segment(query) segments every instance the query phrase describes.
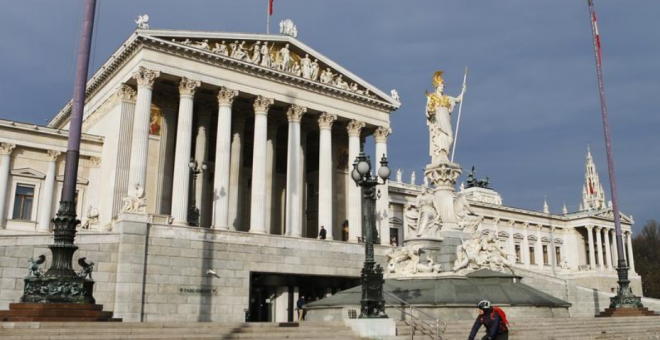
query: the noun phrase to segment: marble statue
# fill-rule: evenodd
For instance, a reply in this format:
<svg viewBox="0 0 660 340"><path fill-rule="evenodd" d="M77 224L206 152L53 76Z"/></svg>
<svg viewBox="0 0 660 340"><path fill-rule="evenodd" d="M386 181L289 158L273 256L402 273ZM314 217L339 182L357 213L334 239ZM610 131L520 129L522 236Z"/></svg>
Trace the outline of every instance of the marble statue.
<svg viewBox="0 0 660 340"><path fill-rule="evenodd" d="M95 208L89 205L86 214L87 218L85 222L81 227L81 229L90 229L91 226L100 224L99 223L99 213L98 209Z"/></svg>
<svg viewBox="0 0 660 340"><path fill-rule="evenodd" d="M149 29L149 23L148 25L149 17L147 14L143 14L145 15L140 15L137 20L135 20L136 25L137 23L137 28L142 29Z"/></svg>
<svg viewBox="0 0 660 340"><path fill-rule="evenodd" d="M301 76L302 74L302 72L301 67L299 63L294 61L292 64L292 66L290 72L297 76Z"/></svg>
<svg viewBox="0 0 660 340"><path fill-rule="evenodd" d="M202 49L209 50L210 48L210 47L208 43L208 39L205 39L200 42L192 43L191 46L196 47Z"/></svg>
<svg viewBox="0 0 660 340"><path fill-rule="evenodd" d="M415 185L416 185L416 174L414 170L411 175L411 177L410 184Z"/></svg>
<svg viewBox="0 0 660 340"><path fill-rule="evenodd" d="M247 56L247 51L244 45L246 43L243 41L238 45L233 57L240 60L246 59L248 55Z"/></svg>
<svg viewBox="0 0 660 340"><path fill-rule="evenodd" d="M313 59L315 60L312 62L310 67L311 69L310 79L314 81L316 81L318 78L319 72L318 74L319 68L319 64L317 59Z"/></svg>
<svg viewBox="0 0 660 340"><path fill-rule="evenodd" d="M191 40L187 38L188 39L183 40L185 41L180 42L185 45L191 45L192 43L192 41Z"/></svg>
<svg viewBox="0 0 660 340"><path fill-rule="evenodd" d="M292 36L292 37L297 38L297 28L295 24L289 19L287 19L280 22L280 34Z"/></svg>
<svg viewBox="0 0 660 340"><path fill-rule="evenodd" d="M434 237L440 229L440 217L438 213L433 192L424 186L422 194L417 197L417 202L418 216L416 228L417 232L416 237Z"/></svg>
<svg viewBox="0 0 660 340"><path fill-rule="evenodd" d="M396 176L396 181L399 183L403 182L402 181L402 177L403 171L401 169L397 169Z"/></svg>
<svg viewBox="0 0 660 340"><path fill-rule="evenodd" d="M357 84L358 83L352 83L350 87L350 90L358 94L364 94L364 91L360 90Z"/></svg>
<svg viewBox="0 0 660 340"><path fill-rule="evenodd" d="M495 271L504 272L506 268L513 268L513 263L508 258L511 254L501 248L494 232L486 234L482 234L475 232L470 240L463 241L463 243L457 247L457 258L452 269L455 272L463 274L468 272L486 268Z"/></svg>
<svg viewBox="0 0 660 340"><path fill-rule="evenodd" d="M278 68L280 71L289 72L291 67L290 63L291 61L291 57L289 48L289 44L286 44L284 47L279 50L278 55L279 55Z"/></svg>
<svg viewBox="0 0 660 340"><path fill-rule="evenodd" d="M429 182L428 177L424 176L423 179L423 186L428 188L429 186Z"/></svg>
<svg viewBox="0 0 660 340"><path fill-rule="evenodd" d="M261 52L262 58L260 66L268 67L268 68L272 67L272 63L271 52L268 46L268 42L264 42L262 46L261 47ZM271 45L271 49L275 45Z"/></svg>
<svg viewBox="0 0 660 340"><path fill-rule="evenodd" d="M302 71L302 77L306 79L311 79L312 75L312 62L308 54L305 54L305 57L300 60L301 67Z"/></svg>
<svg viewBox="0 0 660 340"><path fill-rule="evenodd" d="M391 90L391 96L395 101L400 102L400 98L396 89L392 89L394 90Z"/></svg>
<svg viewBox="0 0 660 340"><path fill-rule="evenodd" d="M123 203L122 212L126 212L143 213L146 211L146 194L143 188L139 184L135 184L134 188L129 195L129 196L122 198Z"/></svg>
<svg viewBox="0 0 660 340"><path fill-rule="evenodd" d="M214 53L216 53L225 56L229 56L229 51L225 41L221 41L223 42L221 44L215 43L215 48L211 51Z"/></svg>
<svg viewBox="0 0 660 340"><path fill-rule="evenodd" d="M334 76L330 68L328 68L322 72L320 78L320 82L324 84L329 84L333 82Z"/></svg>
<svg viewBox="0 0 660 340"><path fill-rule="evenodd" d="M461 94L455 98L444 94L444 79L442 78L443 72L439 71L434 74L433 83L435 91L431 93L427 93L426 115L430 133L430 154L433 165L449 162L448 157L453 140L453 134L451 122L451 115L456 104L461 102L467 88L463 87Z"/></svg>
<svg viewBox="0 0 660 340"><path fill-rule="evenodd" d="M468 229L466 230L476 229L483 218L476 215L473 210L467 198L464 194L458 194L453 203L455 218L458 224L459 229Z"/></svg>
<svg viewBox="0 0 660 340"><path fill-rule="evenodd" d="M347 82L343 80L343 77L340 73L334 80L334 85L338 87L339 88L347 90L349 87Z"/></svg>
<svg viewBox="0 0 660 340"><path fill-rule="evenodd" d="M436 263L431 257L428 257L425 264L420 263L420 257L421 245L416 245L412 246L406 246L394 249L389 253L385 254L388 262L386 274L389 277L407 277L428 274L438 274L441 270L441 265Z"/></svg>
<svg viewBox="0 0 660 340"><path fill-rule="evenodd" d="M238 45L239 45L238 41L233 42L235 43L230 43L229 46L231 50L230 56L231 58L235 58L236 53L238 49Z"/></svg>
<svg viewBox="0 0 660 340"><path fill-rule="evenodd" d="M257 41L252 47L252 56L248 58L248 61L255 64L259 64L261 57L261 52L260 41Z"/></svg>

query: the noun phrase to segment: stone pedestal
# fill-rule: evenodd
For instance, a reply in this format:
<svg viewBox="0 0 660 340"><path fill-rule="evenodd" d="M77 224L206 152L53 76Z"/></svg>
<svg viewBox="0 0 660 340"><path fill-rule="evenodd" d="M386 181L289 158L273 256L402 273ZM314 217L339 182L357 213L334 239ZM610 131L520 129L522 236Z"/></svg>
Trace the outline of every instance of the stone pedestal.
<svg viewBox="0 0 660 340"><path fill-rule="evenodd" d="M113 318L111 312L103 311L103 306L96 304L78 304L56 303L11 303L9 307L9 311L0 311L0 321L5 322L41 322L45 321L68 322L103 321L122 321L121 319Z"/></svg>
<svg viewBox="0 0 660 340"><path fill-rule="evenodd" d="M148 215L146 214L124 212L119 214L114 229L119 235L120 240L119 244L117 266L117 277L118 287L115 293L114 308L114 315L130 322L138 322L142 321L144 296L140 289L130 289L130 287L142 287L144 283L145 273L146 268L145 264L147 243L148 239Z"/></svg>

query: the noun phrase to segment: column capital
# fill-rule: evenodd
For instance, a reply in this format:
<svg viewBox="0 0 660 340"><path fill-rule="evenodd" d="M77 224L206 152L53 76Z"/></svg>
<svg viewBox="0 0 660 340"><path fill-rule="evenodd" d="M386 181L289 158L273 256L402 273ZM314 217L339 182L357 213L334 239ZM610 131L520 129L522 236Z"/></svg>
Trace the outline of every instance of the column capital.
<svg viewBox="0 0 660 340"><path fill-rule="evenodd" d="M594 229L598 232L602 229L604 228L600 226L594 226Z"/></svg>
<svg viewBox="0 0 660 340"><path fill-rule="evenodd" d="M220 87L220 88L217 95L218 104L221 105L225 105L230 106L232 105L235 98L238 94L237 90L230 89L226 87Z"/></svg>
<svg viewBox="0 0 660 340"><path fill-rule="evenodd" d="M192 97L194 94L196 90L201 84L201 82L197 80L193 80L185 77L181 79L179 86L179 92L180 96L188 96Z"/></svg>
<svg viewBox="0 0 660 340"><path fill-rule="evenodd" d="M321 129L331 129L333 124L336 120L337 119L337 115L332 114L325 112L324 112L319 115L318 122L320 130Z"/></svg>
<svg viewBox="0 0 660 340"><path fill-rule="evenodd" d="M303 115L306 113L307 109L308 108L300 106L293 104L295 105L291 105L287 111L286 115L289 122L300 122Z"/></svg>
<svg viewBox="0 0 660 340"><path fill-rule="evenodd" d="M16 144L6 143L0 143L0 155L9 155L12 153L16 146Z"/></svg>
<svg viewBox="0 0 660 340"><path fill-rule="evenodd" d="M274 102L274 99L270 98L267 98L263 96L259 95L255 100L253 106L254 106L255 114L267 114L270 107Z"/></svg>
<svg viewBox="0 0 660 340"><path fill-rule="evenodd" d="M91 156L90 158L90 162L91 162L93 166L97 167L99 166L101 162L101 158L99 157Z"/></svg>
<svg viewBox="0 0 660 340"><path fill-rule="evenodd" d="M355 120L351 120L347 125L347 129L349 136L360 136L361 130L367 125L363 122Z"/></svg>
<svg viewBox="0 0 660 340"><path fill-rule="evenodd" d="M593 225L585 225L585 229L586 228L590 231L592 231L594 227Z"/></svg>
<svg viewBox="0 0 660 340"><path fill-rule="evenodd" d="M130 86L126 84L122 84L117 88L116 92L117 96L122 100L129 101L134 101L136 100L137 92Z"/></svg>
<svg viewBox="0 0 660 340"><path fill-rule="evenodd" d="M156 78L160 77L160 71L148 69L142 66L140 66L138 70L133 74L133 78L138 82L138 86L142 86L152 88Z"/></svg>
<svg viewBox="0 0 660 340"><path fill-rule="evenodd" d="M374 136L376 144L377 143L386 143L387 141L388 136L392 133L392 129L390 128L382 127L382 126L377 128L374 132Z"/></svg>
<svg viewBox="0 0 660 340"><path fill-rule="evenodd" d="M47 155L49 160L54 162L55 160L56 162L57 158L61 155L61 152L60 151L52 150L47 150Z"/></svg>

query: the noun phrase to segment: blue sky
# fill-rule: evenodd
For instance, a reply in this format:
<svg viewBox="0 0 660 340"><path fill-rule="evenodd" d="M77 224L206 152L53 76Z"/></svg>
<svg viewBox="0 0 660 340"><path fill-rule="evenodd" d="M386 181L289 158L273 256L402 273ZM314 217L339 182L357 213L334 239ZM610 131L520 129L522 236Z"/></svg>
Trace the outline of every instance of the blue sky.
<svg viewBox="0 0 660 340"><path fill-rule="evenodd" d="M416 169L419 181L421 170L427 162L428 133L424 118L425 90L431 90L431 76L435 70L445 70L448 94L458 95L464 66L471 68L458 141L456 160L465 168L476 165L479 177L489 176L495 189L502 194L505 205L540 210L546 195L552 212L560 212L564 201L570 210L576 210L581 199L586 145L590 144L602 182L609 188L592 42L586 0L411 1L341 0L276 0L271 31L277 31L279 20L290 18L298 25L299 39L386 92L396 87L404 105L392 115L393 134L388 144L391 167L404 169L405 179ZM635 217L637 229L648 219L660 219L660 143L658 101L660 97L660 26L658 1L596 0L604 57L604 71L621 209ZM79 40L83 1L4 0L0 4L0 92L0 118L43 124L71 98L76 45ZM101 0L93 49L93 68L98 68L135 28L133 21L140 14L149 13L152 28L264 33L267 0L215 1L125 0Z"/></svg>

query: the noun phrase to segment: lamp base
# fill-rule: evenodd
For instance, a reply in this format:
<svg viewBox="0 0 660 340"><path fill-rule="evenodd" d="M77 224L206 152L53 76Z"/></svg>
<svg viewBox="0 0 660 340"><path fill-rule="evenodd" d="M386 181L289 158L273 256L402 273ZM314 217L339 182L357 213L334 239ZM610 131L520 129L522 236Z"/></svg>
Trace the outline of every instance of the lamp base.
<svg viewBox="0 0 660 340"><path fill-rule="evenodd" d="M0 311L0 321L5 322L86 322L93 321L106 322L110 321L115 322L119 322L123 320L112 317L113 313L102 310L104 306L95 304L88 304L46 303L10 303L8 311Z"/></svg>

